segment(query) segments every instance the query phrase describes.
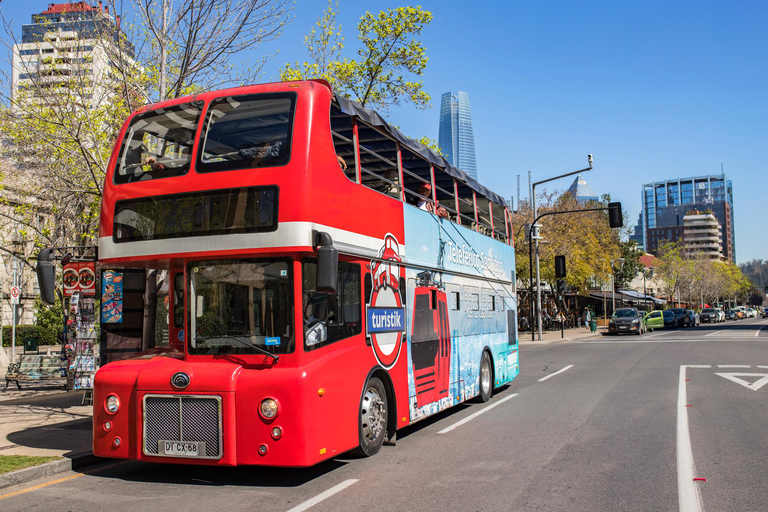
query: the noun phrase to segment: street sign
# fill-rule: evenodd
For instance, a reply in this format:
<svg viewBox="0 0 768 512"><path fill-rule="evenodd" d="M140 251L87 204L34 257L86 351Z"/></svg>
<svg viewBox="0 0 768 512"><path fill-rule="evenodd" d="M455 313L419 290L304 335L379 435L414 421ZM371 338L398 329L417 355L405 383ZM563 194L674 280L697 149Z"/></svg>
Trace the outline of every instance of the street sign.
<svg viewBox="0 0 768 512"><path fill-rule="evenodd" d="M13 305L18 305L20 302L20 288L17 286L12 286L10 295L11 295L10 299L10 303Z"/></svg>

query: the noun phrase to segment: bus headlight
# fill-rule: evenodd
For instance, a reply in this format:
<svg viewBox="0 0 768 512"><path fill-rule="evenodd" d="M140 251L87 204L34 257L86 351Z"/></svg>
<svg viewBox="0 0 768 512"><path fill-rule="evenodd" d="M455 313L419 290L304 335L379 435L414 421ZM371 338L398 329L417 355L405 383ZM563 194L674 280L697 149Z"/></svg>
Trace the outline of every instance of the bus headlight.
<svg viewBox="0 0 768 512"><path fill-rule="evenodd" d="M260 407L260 413L262 417L269 420L273 419L277 416L278 412L278 404L276 400L272 398L266 398L261 402Z"/></svg>
<svg viewBox="0 0 768 512"><path fill-rule="evenodd" d="M120 407L120 401L117 395L112 394L107 397L105 404L105 408L107 412L111 414L115 414L119 411Z"/></svg>

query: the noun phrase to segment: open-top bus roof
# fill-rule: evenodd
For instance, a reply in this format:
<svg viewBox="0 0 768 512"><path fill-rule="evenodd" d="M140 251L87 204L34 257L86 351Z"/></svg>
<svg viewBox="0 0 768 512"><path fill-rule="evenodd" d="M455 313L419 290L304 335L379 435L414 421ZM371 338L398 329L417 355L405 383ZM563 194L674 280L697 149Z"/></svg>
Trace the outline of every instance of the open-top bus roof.
<svg viewBox="0 0 768 512"><path fill-rule="evenodd" d="M347 98L335 94L334 100L344 113L358 117L367 123L386 132L407 148L425 159L429 162L444 169L446 173L497 204L503 207L507 206L505 199L500 195L483 186L460 169L452 165L444 158L435 153L427 147L409 137L405 136L402 132L388 123L377 113L363 107L359 104Z"/></svg>

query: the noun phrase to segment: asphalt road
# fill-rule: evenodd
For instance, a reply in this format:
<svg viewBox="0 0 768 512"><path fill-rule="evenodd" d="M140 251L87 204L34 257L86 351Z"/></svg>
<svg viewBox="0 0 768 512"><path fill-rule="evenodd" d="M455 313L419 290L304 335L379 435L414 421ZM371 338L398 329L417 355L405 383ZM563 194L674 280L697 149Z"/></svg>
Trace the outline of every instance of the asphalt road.
<svg viewBox="0 0 768 512"><path fill-rule="evenodd" d="M768 438L764 433L768 422L768 338L768 321L752 319L635 336L599 337L577 343L521 346L522 373L510 386L497 391L490 403L463 405L400 432L397 443L369 459L339 458L310 469L222 468L152 465L129 462L110 464L84 474L73 473L5 492L0 498L1 511L204 510L300 510L327 511L350 510L570 510L766 510ZM467 422L456 424L481 411Z"/></svg>

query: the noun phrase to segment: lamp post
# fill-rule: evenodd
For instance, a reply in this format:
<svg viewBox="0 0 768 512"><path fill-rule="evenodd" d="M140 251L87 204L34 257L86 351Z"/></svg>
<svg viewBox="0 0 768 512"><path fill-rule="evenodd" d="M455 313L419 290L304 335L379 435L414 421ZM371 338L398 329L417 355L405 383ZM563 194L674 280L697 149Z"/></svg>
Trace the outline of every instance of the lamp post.
<svg viewBox="0 0 768 512"><path fill-rule="evenodd" d="M593 158L590 153L588 156L588 167L580 170L571 172L536 182L531 184L531 201L533 216L533 223L530 229L531 233L535 233L535 237L531 236L531 243L529 246L529 260L530 272L531 294L531 309L534 313L536 317L536 323L538 331L538 341L542 340L541 296L540 289L539 247L539 227L536 223L537 216L537 212L535 190L536 186L547 182L592 170ZM533 267L530 263L530 252L535 242L536 288L536 299L534 308L533 293ZM533 325L532 328L532 341L535 341Z"/></svg>
<svg viewBox="0 0 768 512"><path fill-rule="evenodd" d="M653 276L653 267L649 267L651 268L645 268L642 270L644 283L644 297L646 314L648 311L648 300L646 286L646 277L648 277L647 273L650 273L650 278L654 277Z"/></svg>
<svg viewBox="0 0 768 512"><path fill-rule="evenodd" d="M615 270L614 261L612 258L611 263L611 268L612 274L611 272L612 284L612 316L615 311ZM623 269L624 258L619 258L616 260L620 265L620 269Z"/></svg>

